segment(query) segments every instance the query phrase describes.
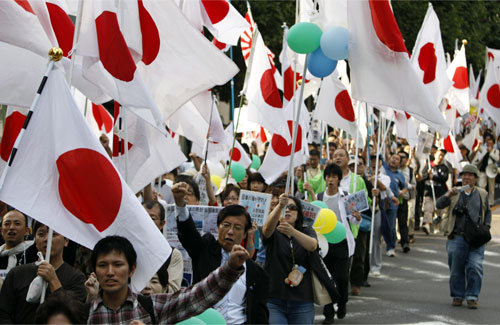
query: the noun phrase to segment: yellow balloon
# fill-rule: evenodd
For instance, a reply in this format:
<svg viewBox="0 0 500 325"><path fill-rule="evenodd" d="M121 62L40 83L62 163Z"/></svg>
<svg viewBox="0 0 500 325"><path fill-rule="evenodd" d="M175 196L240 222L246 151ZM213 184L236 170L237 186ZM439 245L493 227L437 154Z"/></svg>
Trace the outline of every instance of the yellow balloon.
<svg viewBox="0 0 500 325"><path fill-rule="evenodd" d="M320 212L313 225L313 228L318 232L322 234L326 234L332 232L335 227L337 223L337 219L336 215L331 209L327 209L323 208Z"/></svg>
<svg viewBox="0 0 500 325"><path fill-rule="evenodd" d="M216 188L220 188L221 183L222 179L220 176L216 175L211 175L210 180L211 178L212 183L213 183L218 187Z"/></svg>

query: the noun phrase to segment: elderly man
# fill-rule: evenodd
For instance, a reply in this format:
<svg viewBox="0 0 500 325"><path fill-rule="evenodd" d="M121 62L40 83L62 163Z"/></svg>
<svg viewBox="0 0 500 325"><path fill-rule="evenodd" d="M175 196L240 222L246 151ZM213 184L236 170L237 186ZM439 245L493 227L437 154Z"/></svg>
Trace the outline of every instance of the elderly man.
<svg viewBox="0 0 500 325"><path fill-rule="evenodd" d="M29 229L27 225L27 216L16 210L11 210L4 215L1 221L1 233L6 243L0 246L0 277L4 279L9 271L16 266L33 262L37 260L36 250L32 249L28 249L34 244L32 240L28 241L24 239L29 234Z"/></svg>
<svg viewBox="0 0 500 325"><path fill-rule="evenodd" d="M443 220L442 227L444 234L448 239L446 246L450 271L450 294L453 299L452 305L457 307L462 305L464 299L467 299L467 307L471 309L476 309L478 305L478 298L481 288L483 273L483 265L484 254L486 243L479 247L475 247L467 242L464 236L464 232L467 226L466 218L470 218L473 223L477 224L480 222L489 227L491 224L491 212L489 205L487 192L483 189L476 186L476 182L479 177L479 170L475 165L469 164L463 168L461 174L464 186L460 188L455 187L451 189L444 195L437 200L436 205L438 209L448 208L447 216Z"/></svg>

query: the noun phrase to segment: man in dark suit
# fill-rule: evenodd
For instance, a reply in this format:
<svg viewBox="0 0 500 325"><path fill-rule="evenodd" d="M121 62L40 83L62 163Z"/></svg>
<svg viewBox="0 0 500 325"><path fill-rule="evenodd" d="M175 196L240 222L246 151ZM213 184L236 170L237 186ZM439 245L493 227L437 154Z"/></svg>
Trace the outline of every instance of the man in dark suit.
<svg viewBox="0 0 500 325"><path fill-rule="evenodd" d="M186 206L185 196L187 191L187 184L181 182L173 185L172 190L176 206L176 210L178 233L178 238L192 259L193 271L193 283L198 282L209 275L214 270L226 262L232 247L241 243L251 226L251 219L249 213L240 205L230 205L221 210L217 218L218 240L209 232L201 236L198 232ZM221 312L228 324L263 324L268 323L268 317L269 313L267 307L269 276L254 261L249 259L245 264L245 274L234 285L230 292L214 307Z"/></svg>

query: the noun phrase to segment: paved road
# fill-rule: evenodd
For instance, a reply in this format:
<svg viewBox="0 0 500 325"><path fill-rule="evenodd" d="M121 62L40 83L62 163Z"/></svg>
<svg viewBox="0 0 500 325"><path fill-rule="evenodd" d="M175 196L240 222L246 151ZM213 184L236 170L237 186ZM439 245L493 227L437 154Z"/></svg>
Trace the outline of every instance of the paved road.
<svg viewBox="0 0 500 325"><path fill-rule="evenodd" d="M500 324L500 207L494 213L492 226L493 240L487 246L485 255L483 284L479 300L479 308L475 310L470 310L465 307L452 307L448 284L449 276L445 246L445 238L441 235L431 235L427 236L420 232L416 232L416 240L408 254L403 254L400 249L396 251L397 256L393 258L384 257L381 277L370 277L369 281L372 286L368 288L362 288L361 296L356 297L350 296L347 306L347 316L342 320L335 319L335 324ZM320 325L324 318L321 314L321 309L317 307L315 322Z"/></svg>

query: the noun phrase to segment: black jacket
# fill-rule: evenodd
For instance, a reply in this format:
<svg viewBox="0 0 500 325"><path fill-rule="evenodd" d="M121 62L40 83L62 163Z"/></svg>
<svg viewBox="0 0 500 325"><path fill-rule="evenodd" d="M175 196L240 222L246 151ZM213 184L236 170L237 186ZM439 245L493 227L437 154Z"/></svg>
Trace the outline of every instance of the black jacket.
<svg viewBox="0 0 500 325"><path fill-rule="evenodd" d="M185 248L192 260L193 274L193 283L196 283L205 278L214 270L220 266L222 259L221 246L211 233L207 233L201 236L197 230L191 216L184 222L177 221L178 233L178 237L183 247ZM269 312L266 305L268 300L269 280L268 274L252 260L248 259L246 262L246 285L247 289L245 293L247 324L268 324Z"/></svg>

